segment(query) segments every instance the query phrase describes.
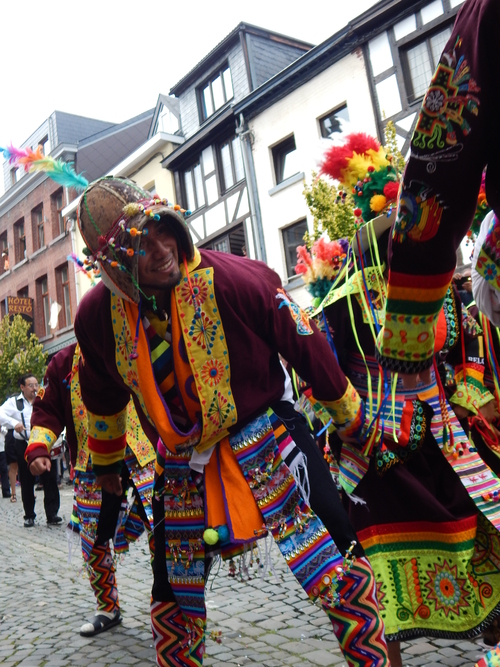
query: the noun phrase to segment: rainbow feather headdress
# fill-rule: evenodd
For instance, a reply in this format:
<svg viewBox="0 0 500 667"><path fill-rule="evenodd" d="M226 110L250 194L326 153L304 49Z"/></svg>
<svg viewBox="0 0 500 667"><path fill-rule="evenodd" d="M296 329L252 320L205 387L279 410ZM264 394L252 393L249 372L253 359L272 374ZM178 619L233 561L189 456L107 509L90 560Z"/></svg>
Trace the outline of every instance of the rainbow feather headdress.
<svg viewBox="0 0 500 667"><path fill-rule="evenodd" d="M392 163L393 159L376 139L364 133L352 133L346 137L345 143L341 146L332 146L325 153L320 166L320 173L327 175L338 181L352 193L355 199L355 207L354 212L358 225L362 225L385 211L390 210L396 201L399 189L399 181L397 173Z"/></svg>
<svg viewBox="0 0 500 667"><path fill-rule="evenodd" d="M7 148L0 147L0 152L9 163L17 168L23 168L26 173L41 172L45 172L56 182L66 187L75 189L78 192L83 192L89 184L86 178L81 174L76 173L71 163L67 163L61 160L57 160L49 156L44 156L41 145L34 152L31 148L17 149L11 145Z"/></svg>
<svg viewBox="0 0 500 667"><path fill-rule="evenodd" d="M323 237L313 244L311 253L306 246L297 246L297 253L298 261L294 271L303 277L307 289L318 303L327 295L345 263L349 244L345 238L338 241L327 242Z"/></svg>

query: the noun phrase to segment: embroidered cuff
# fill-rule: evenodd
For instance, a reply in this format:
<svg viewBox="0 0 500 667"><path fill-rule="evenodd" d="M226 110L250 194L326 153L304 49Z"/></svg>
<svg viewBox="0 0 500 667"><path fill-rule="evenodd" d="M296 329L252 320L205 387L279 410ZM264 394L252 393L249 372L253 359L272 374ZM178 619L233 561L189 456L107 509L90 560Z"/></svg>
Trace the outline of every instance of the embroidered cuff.
<svg viewBox="0 0 500 667"><path fill-rule="evenodd" d="M36 458L43 457L50 457L50 452L57 439L56 434L49 429L42 427L34 427L31 431L28 445L25 454L25 459L29 466Z"/></svg>
<svg viewBox="0 0 500 667"><path fill-rule="evenodd" d="M476 414L480 408L495 398L484 385L483 381L484 375L484 367L477 364L469 365L466 365L466 382L464 382L464 375L463 366L457 367L455 376L456 384L456 390L450 399L450 402L459 405Z"/></svg>
<svg viewBox="0 0 500 667"><path fill-rule="evenodd" d="M127 413L126 408L115 415L98 415L88 412L88 440L89 450L92 456L93 466L109 466L121 461L123 458L126 446L126 435Z"/></svg>
<svg viewBox="0 0 500 667"><path fill-rule="evenodd" d="M434 350L434 328L452 276L452 272L431 276L414 276L390 271L384 328L381 331L377 340L376 357L383 368L402 373L417 373L432 366ZM418 282L418 288L414 287Z"/></svg>
<svg viewBox="0 0 500 667"><path fill-rule="evenodd" d="M320 401L316 399L311 395L310 400L314 410L323 423L327 423L331 419L334 425L338 428L345 428L357 423L361 418L361 412L363 412L363 404L359 395L348 379L348 384L345 393L341 398L334 401Z"/></svg>

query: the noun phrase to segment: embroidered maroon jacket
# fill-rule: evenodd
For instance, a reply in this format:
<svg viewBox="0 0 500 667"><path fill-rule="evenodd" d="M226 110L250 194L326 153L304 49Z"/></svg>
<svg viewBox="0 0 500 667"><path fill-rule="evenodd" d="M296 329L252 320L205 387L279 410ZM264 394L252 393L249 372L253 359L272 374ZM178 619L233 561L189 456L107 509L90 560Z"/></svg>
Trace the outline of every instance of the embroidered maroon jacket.
<svg viewBox="0 0 500 667"><path fill-rule="evenodd" d="M302 336L298 331L301 327L292 316L290 305L279 291L283 287L277 274L261 262L207 250L200 250L201 261L196 270L214 267L214 292L225 334L231 372L231 389L239 420L230 431L237 431L248 421L267 410L270 405L282 397L284 390L284 376L277 353L282 355L312 387L315 398L326 403L337 401L346 395L349 384L326 340L311 321L305 320ZM75 323L75 329L84 360L79 373L83 399L90 413L98 415L112 415L121 412L128 402L130 393L117 368L115 354L115 339L112 326L110 293L104 284L99 284L86 295L79 308ZM135 395L134 400L143 428L151 441L156 442L154 426L149 423ZM347 424L346 418L338 420L340 424Z"/></svg>

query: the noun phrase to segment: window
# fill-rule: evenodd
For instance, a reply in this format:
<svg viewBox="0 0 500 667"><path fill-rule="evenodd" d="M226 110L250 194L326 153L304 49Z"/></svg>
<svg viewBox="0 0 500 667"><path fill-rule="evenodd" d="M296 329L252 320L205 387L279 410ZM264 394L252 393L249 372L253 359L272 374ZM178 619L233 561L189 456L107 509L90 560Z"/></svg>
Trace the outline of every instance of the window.
<svg viewBox="0 0 500 667"><path fill-rule="evenodd" d="M54 193L51 197L52 220L53 238L65 233L65 221L62 215L62 210L64 207L63 190L61 189Z"/></svg>
<svg viewBox="0 0 500 667"><path fill-rule="evenodd" d="M240 256L247 256L247 246L243 222L242 222L228 232L214 239L202 247L222 252L229 253Z"/></svg>
<svg viewBox="0 0 500 667"><path fill-rule="evenodd" d="M146 190L153 196L157 194L156 189L155 180L144 186L145 191Z"/></svg>
<svg viewBox="0 0 500 667"><path fill-rule="evenodd" d="M283 243L285 254L287 277L290 278L296 276L294 269L297 263L297 247L305 242L303 240L304 235L308 228L306 220L304 219L282 230Z"/></svg>
<svg viewBox="0 0 500 667"><path fill-rule="evenodd" d="M15 262L16 264L26 259L26 240L25 233L24 218L20 218L14 225L15 258Z"/></svg>
<svg viewBox="0 0 500 667"><path fill-rule="evenodd" d="M11 172L11 184L14 185L21 179L24 173L24 171L20 166L19 168L15 168L11 169L10 174Z"/></svg>
<svg viewBox="0 0 500 667"><path fill-rule="evenodd" d="M233 98L233 89L230 68L226 65L220 70L206 83L199 89L200 116L202 121L208 118L231 99Z"/></svg>
<svg viewBox="0 0 500 667"><path fill-rule="evenodd" d="M443 30L430 36L418 43L407 49L404 55L403 61L406 66L408 97L409 103L413 102L424 95L427 89L439 61L440 56L451 34L451 27L448 27Z"/></svg>
<svg viewBox="0 0 500 667"><path fill-rule="evenodd" d="M222 176L222 190L226 191L236 184L244 179L244 171L242 154L241 149L241 142L238 137L234 137L221 144L219 151Z"/></svg>
<svg viewBox="0 0 500 667"><path fill-rule="evenodd" d="M343 132L345 123L349 121L349 115L347 105L343 105L343 106L332 111L319 119L321 135L324 138L329 138L334 134Z"/></svg>
<svg viewBox="0 0 500 667"><path fill-rule="evenodd" d="M0 275L9 270L9 260L8 247L7 232L0 235L0 251L1 255L0 260Z"/></svg>
<svg viewBox="0 0 500 667"><path fill-rule="evenodd" d="M21 298L29 298L29 291L28 286L25 286L17 291L17 296Z"/></svg>
<svg viewBox="0 0 500 667"><path fill-rule="evenodd" d="M187 207L189 210L194 211L204 206L206 202L205 199L201 166L200 162L188 170L184 172L184 183Z"/></svg>
<svg viewBox="0 0 500 667"><path fill-rule="evenodd" d="M38 250L44 247L45 245L44 223L43 206L40 206L32 211L33 244L34 250Z"/></svg>
<svg viewBox="0 0 500 667"><path fill-rule="evenodd" d="M50 153L51 149L50 143L48 135L45 136L45 137L38 142L38 145L42 150L43 155L46 156Z"/></svg>
<svg viewBox="0 0 500 667"><path fill-rule="evenodd" d="M173 134L179 130L179 120L166 106L162 106L162 108L159 115L158 122L157 132L163 132Z"/></svg>
<svg viewBox="0 0 500 667"><path fill-rule="evenodd" d="M48 291L48 286L47 275L38 280L36 285L37 291L37 309L38 319L40 323L40 331L42 336L48 336L51 334L50 327L50 301Z"/></svg>
<svg viewBox="0 0 500 667"><path fill-rule="evenodd" d="M294 134L272 148L272 153L276 182L276 186L291 176L299 172L297 154L294 136Z"/></svg>
<svg viewBox="0 0 500 667"><path fill-rule="evenodd" d="M57 269L56 273L57 281L57 296L58 300L61 305L61 309L59 317L59 323L61 327L71 326L72 322L70 296L70 288L68 270L68 264L66 263Z"/></svg>

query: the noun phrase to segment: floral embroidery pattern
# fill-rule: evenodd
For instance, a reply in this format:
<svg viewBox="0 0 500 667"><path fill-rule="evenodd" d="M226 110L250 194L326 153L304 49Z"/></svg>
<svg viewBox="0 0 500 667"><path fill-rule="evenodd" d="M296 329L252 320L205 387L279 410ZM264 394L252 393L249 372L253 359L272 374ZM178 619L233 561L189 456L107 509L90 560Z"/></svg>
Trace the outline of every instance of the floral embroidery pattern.
<svg viewBox="0 0 500 667"><path fill-rule="evenodd" d="M191 324L189 334L192 338L203 350L208 349L209 354L214 342L217 325L203 312L196 313Z"/></svg>
<svg viewBox="0 0 500 667"><path fill-rule="evenodd" d="M200 307L206 299L208 294L207 284L199 277L195 277L191 279L192 293L188 283L184 283L181 288L181 295L185 302L191 301L192 305L196 307Z"/></svg>
<svg viewBox="0 0 500 667"><path fill-rule="evenodd" d="M211 387L218 385L221 381L224 370L224 365L219 361L215 359L211 359L204 364L201 370L201 375L203 382Z"/></svg>
<svg viewBox="0 0 500 667"><path fill-rule="evenodd" d="M457 577L457 565L450 566L445 558L442 567L438 563L434 563L434 570L426 572L430 581L425 585L429 590L428 599L435 601L435 611L443 610L447 617L451 611L458 615L461 607L468 607L470 606L466 599L465 588L466 579Z"/></svg>
<svg viewBox="0 0 500 667"><path fill-rule="evenodd" d="M423 103L416 126L412 143L415 147L425 149L443 148L447 146L455 146L457 142L455 126L461 129L462 133L466 136L471 130L470 124L464 116L464 110L477 117L480 102L476 94L481 91L474 80L470 75L470 69L464 56L458 56L456 51L461 45L461 39L458 37L452 51L444 54L437 68Z"/></svg>
<svg viewBox="0 0 500 667"><path fill-rule="evenodd" d="M288 307L291 315L297 327L297 333L300 335L310 335L314 333L309 321L309 317L296 303L292 301L290 296L282 288L278 288L277 291L276 298L282 300L279 306L279 310L284 306Z"/></svg>
<svg viewBox="0 0 500 667"><path fill-rule="evenodd" d="M225 436L227 428L237 421L236 407L234 403L230 382L231 375L227 345L214 290L213 268L192 271L189 276L190 284L186 276L176 288L176 298L178 310L183 323L182 331L202 410L203 428L203 449Z"/></svg>

